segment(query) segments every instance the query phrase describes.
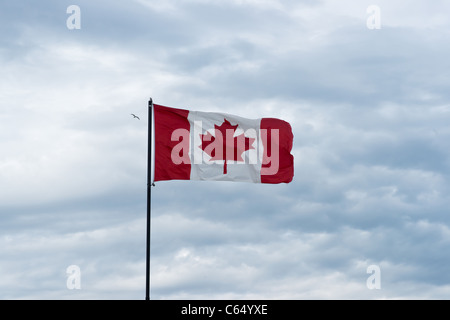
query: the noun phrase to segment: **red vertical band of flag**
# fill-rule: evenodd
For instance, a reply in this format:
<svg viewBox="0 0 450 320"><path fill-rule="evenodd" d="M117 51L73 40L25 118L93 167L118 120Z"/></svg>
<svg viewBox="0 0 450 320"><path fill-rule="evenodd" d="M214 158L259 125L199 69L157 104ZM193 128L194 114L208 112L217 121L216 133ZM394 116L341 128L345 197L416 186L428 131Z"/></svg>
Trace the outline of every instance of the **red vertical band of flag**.
<svg viewBox="0 0 450 320"><path fill-rule="evenodd" d="M289 123L280 119L270 118L262 118L260 127L261 131L266 129L267 136L262 135L261 137L263 142L264 150L268 150L264 154L261 176L261 183L270 183L274 184L279 183L288 183L292 181L294 173L294 159L292 154L290 153L293 145L293 135L291 127ZM265 168L269 168L273 163L269 163L268 156L272 156L276 147L279 153L278 160L278 169L276 173L272 174L263 174ZM273 130L278 130L279 137L276 139L280 144L277 146L272 145L272 135L275 131Z"/></svg>
<svg viewBox="0 0 450 320"><path fill-rule="evenodd" d="M175 164L172 160L172 150L180 141L172 141L172 134L175 130L180 129L190 130L190 125L187 119L189 111L180 109L171 108L154 104L153 107L154 111L155 133L155 166L154 181L173 180L171 179L184 180L190 180L191 165L182 163L180 164Z"/></svg>

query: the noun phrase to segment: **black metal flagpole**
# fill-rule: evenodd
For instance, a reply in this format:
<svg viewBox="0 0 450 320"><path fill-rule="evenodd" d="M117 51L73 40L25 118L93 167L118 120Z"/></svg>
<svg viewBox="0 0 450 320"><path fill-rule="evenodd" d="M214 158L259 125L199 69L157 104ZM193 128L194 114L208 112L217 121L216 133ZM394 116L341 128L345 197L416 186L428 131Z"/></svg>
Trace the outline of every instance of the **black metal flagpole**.
<svg viewBox="0 0 450 320"><path fill-rule="evenodd" d="M147 227L146 250L146 293L145 300L150 300L150 249L151 239L150 235L151 231L151 189L152 183L151 179L152 159L152 121L153 123L152 111L153 105L152 98L150 98L148 104L148 149L147 184Z"/></svg>

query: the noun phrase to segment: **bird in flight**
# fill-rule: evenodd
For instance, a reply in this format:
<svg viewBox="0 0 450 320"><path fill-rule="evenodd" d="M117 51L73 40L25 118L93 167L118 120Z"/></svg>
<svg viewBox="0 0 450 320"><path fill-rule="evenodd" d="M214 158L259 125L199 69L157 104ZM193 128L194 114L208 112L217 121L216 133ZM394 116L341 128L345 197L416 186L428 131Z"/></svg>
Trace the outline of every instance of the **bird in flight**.
<svg viewBox="0 0 450 320"><path fill-rule="evenodd" d="M140 118L134 114L130 114L134 117L132 118L138 118L136 119L140 120Z"/></svg>

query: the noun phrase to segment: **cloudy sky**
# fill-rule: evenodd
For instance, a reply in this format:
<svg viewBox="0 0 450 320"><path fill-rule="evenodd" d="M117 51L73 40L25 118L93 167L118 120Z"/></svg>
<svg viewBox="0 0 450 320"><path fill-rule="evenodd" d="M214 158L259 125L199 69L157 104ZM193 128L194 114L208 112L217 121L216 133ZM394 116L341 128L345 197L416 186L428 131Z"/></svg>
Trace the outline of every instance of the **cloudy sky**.
<svg viewBox="0 0 450 320"><path fill-rule="evenodd" d="M291 184L261 185L247 183L171 181L158 183L152 191L151 299L446 299L450 297L450 182L450 22L448 1L326 0L229 0L143 0L125 1L7 0L0 3L0 243L0 299L145 299L147 101L151 96L155 103L185 109L226 112L249 118L276 117L289 121L294 131L295 178ZM69 289L67 267L79 266L81 289ZM78 17L66 12L71 4L81 9ZM141 121L132 118L131 112L141 117Z"/></svg>

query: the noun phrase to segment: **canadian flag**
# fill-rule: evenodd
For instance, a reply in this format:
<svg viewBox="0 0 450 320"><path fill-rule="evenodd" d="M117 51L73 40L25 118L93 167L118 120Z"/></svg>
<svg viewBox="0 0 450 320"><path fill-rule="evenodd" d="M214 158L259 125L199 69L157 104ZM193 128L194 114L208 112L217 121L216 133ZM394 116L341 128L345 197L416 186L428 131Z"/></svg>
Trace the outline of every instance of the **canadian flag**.
<svg viewBox="0 0 450 320"><path fill-rule="evenodd" d="M176 180L201 180L236 181L259 183L288 183L292 181L294 173L294 161L291 152L293 141L293 134L290 124L283 120L271 118L249 119L230 114L194 111L172 108L153 104L154 138L153 181Z"/></svg>

